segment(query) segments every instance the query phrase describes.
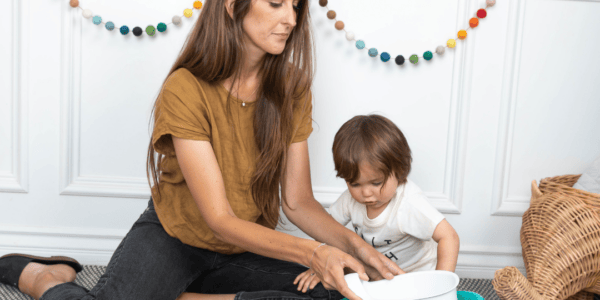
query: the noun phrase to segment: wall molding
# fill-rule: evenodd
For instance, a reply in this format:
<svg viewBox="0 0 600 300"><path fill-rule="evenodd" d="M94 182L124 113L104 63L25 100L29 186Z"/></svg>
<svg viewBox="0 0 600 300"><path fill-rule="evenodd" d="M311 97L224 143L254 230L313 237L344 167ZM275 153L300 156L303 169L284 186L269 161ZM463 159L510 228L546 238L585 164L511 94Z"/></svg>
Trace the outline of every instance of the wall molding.
<svg viewBox="0 0 600 300"><path fill-rule="evenodd" d="M114 251L126 234L127 230L101 228L37 227L0 226L0 252L3 255L9 253L24 253L41 256L64 255L74 257L84 264L97 265L107 265Z"/></svg>
<svg viewBox="0 0 600 300"><path fill-rule="evenodd" d="M12 80L11 91L11 127L12 131L11 144L11 155L9 158L11 162L11 170L8 172L0 172L0 192L27 193L29 188L28 173L28 104L27 92L28 82L27 63L28 51L27 38L22 37L24 33L28 32L27 27L27 14L23 14L22 1L16 0L11 0L10 16L12 29L9 31L11 35L11 58L10 72Z"/></svg>
<svg viewBox="0 0 600 300"><path fill-rule="evenodd" d="M62 27L61 88L61 126L60 195L67 195L138 198L149 198L150 192L146 178L127 178L112 176L82 176L80 172L81 113L82 23L82 18L65 3L63 3ZM444 172L444 180L442 192L430 192L426 193L434 207L443 213L460 214L462 207L462 200L466 154L468 118L473 62L474 42L456 50L453 65L452 88L448 127L448 138ZM464 26L463 21L476 4L474 0L460 0L458 5L457 28ZM332 195L329 187L315 187L315 197L327 206L340 194Z"/></svg>
<svg viewBox="0 0 600 300"><path fill-rule="evenodd" d="M148 199L150 195L150 190L146 178L110 176L82 176L81 171L81 117L82 85L81 79L82 59L82 19L77 10L72 9L65 1L62 5L61 57L61 125L59 186L61 195L96 196L102 197L131 198L139 198Z"/></svg>
<svg viewBox="0 0 600 300"><path fill-rule="evenodd" d="M442 192L425 192L431 203L439 212L450 214L460 214L462 210L462 204L466 156L470 95L473 69L474 43L466 43L464 47L460 47L455 53L453 67L448 128L448 138L444 174L444 180ZM346 189L321 186L315 186L314 190L315 198L327 208L336 201L339 196ZM461 29L464 25L464 21L478 5L474 0L459 0L457 22L456 27Z"/></svg>
<svg viewBox="0 0 600 300"><path fill-rule="evenodd" d="M448 124L448 138L445 164L444 179L444 185L441 193L425 192L428 197L435 208L444 213L460 214L462 210L462 204L466 155L468 124L468 116L470 100L470 88L472 80L474 43L469 43L456 52L454 61L451 90L451 99ZM471 0L459 1L457 21L456 28L462 28L465 19L469 16L472 9L478 4Z"/></svg>
<svg viewBox="0 0 600 300"><path fill-rule="evenodd" d="M25 253L42 256L63 255L72 257L87 265L107 265L114 251L129 230L103 228L33 227L0 226L0 256L9 253ZM493 278L494 272L506 266L515 266L525 275L525 270L520 247L499 247L475 245L461 245L456 272L460 277L469 278Z"/></svg>
<svg viewBox="0 0 600 300"><path fill-rule="evenodd" d="M523 35L523 27L525 16L525 0L517 0L510 3L507 40L505 54L504 70L502 87L500 120L498 130L497 150L495 161L495 167L492 197L491 215L498 216L522 216L525 211L529 208L529 197L525 196L510 196L508 183L510 174L510 168L513 144L516 114L516 106Z"/></svg>
<svg viewBox="0 0 600 300"><path fill-rule="evenodd" d="M505 54L504 69L502 88L500 120L498 128L497 150L495 161L495 168L492 197L491 215L498 216L512 216L521 217L530 205L530 195L510 195L508 182L510 175L510 167L512 155L516 116L516 107L520 66L524 27L526 0L517 0L510 3L507 39ZM597 0L577 0L577 2L597 2Z"/></svg>

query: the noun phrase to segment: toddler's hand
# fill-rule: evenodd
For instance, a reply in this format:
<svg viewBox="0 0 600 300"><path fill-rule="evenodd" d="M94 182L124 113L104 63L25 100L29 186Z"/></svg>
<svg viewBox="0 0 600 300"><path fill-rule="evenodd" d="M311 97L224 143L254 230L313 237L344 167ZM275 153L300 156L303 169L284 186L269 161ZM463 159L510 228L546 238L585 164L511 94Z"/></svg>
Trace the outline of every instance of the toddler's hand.
<svg viewBox="0 0 600 300"><path fill-rule="evenodd" d="M293 283L298 285L298 291L302 290L303 293L306 293L308 289L314 289L314 288L320 281L319 277L315 275L317 274L312 269L308 269L308 270L302 273L297 276Z"/></svg>

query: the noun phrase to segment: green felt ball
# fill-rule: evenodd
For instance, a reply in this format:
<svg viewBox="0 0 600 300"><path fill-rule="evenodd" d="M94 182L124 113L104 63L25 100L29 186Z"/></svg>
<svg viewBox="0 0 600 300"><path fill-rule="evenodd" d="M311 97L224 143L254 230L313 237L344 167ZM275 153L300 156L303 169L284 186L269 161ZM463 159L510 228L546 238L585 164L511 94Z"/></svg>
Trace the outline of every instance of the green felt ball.
<svg viewBox="0 0 600 300"><path fill-rule="evenodd" d="M417 64L418 62L418 56L415 54L414 54L410 56L409 61L414 64Z"/></svg>
<svg viewBox="0 0 600 300"><path fill-rule="evenodd" d="M151 25L147 26L145 30L148 35L150 36L154 36L154 35L156 31L155 27Z"/></svg>

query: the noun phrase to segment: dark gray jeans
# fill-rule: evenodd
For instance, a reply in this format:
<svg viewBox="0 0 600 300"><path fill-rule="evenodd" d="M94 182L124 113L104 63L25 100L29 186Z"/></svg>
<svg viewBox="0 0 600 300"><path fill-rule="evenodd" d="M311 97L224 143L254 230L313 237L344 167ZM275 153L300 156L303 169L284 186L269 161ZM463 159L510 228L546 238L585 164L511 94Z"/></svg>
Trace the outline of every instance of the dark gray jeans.
<svg viewBox="0 0 600 300"><path fill-rule="evenodd" d="M134 225L113 254L105 272L91 291L72 283L59 284L45 292L40 300L73 300L77 299L120 300L163 300L176 299L183 291L211 294L236 294L235 300L256 299L284 299L293 300L320 299L337 300L343 298L339 292L326 290L321 284L306 293L299 292L293 282L296 276L308 268L298 264L277 260L250 253L226 255L186 245L166 233L157 216L151 199L147 208Z"/></svg>

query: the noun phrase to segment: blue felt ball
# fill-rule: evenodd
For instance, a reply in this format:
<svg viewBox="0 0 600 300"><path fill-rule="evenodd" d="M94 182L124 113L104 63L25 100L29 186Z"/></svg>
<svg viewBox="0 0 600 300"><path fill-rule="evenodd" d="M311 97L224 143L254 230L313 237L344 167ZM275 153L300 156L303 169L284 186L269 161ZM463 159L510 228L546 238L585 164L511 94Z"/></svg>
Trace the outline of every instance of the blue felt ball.
<svg viewBox="0 0 600 300"><path fill-rule="evenodd" d="M384 62L385 62L389 61L391 57L389 53L385 52L383 52L382 54L381 52L380 59Z"/></svg>
<svg viewBox="0 0 600 300"><path fill-rule="evenodd" d="M128 26L123 25L120 29L121 34L126 35L129 33L129 29Z"/></svg>

